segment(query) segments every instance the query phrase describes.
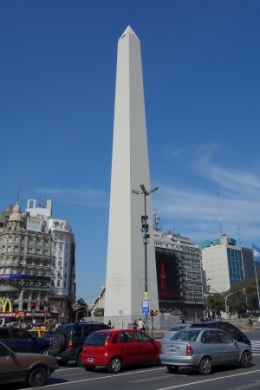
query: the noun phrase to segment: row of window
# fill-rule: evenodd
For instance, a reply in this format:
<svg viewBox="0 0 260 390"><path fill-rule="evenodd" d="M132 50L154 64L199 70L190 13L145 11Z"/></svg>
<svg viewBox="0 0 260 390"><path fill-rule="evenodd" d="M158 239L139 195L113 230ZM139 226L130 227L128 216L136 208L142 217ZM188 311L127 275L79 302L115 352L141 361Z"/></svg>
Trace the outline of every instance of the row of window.
<svg viewBox="0 0 260 390"><path fill-rule="evenodd" d="M17 236L6 236L0 237L0 246L1 244L12 243L19 243L24 244L25 240L25 239L22 235L22 237L15 235ZM37 246L41 245L48 246L49 246L49 241L43 239L28 237L27 243L32 244L36 243Z"/></svg>

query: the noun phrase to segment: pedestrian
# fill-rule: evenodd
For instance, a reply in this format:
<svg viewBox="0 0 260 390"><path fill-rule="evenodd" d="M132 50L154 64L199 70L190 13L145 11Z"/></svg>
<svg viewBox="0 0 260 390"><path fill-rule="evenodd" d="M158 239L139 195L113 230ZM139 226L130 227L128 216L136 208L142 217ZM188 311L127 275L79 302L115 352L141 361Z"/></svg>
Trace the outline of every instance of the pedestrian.
<svg viewBox="0 0 260 390"><path fill-rule="evenodd" d="M143 324L144 324L142 320L140 319L142 318L139 318L138 323L138 328L142 333L143 329Z"/></svg>
<svg viewBox="0 0 260 390"><path fill-rule="evenodd" d="M111 329L111 321L109 319L108 324L108 325Z"/></svg>
<svg viewBox="0 0 260 390"><path fill-rule="evenodd" d="M137 329L138 327L137 320L134 320L132 327L133 325L133 329Z"/></svg>
<svg viewBox="0 0 260 390"><path fill-rule="evenodd" d="M143 321L143 333L146 333L147 325L146 326L145 321Z"/></svg>

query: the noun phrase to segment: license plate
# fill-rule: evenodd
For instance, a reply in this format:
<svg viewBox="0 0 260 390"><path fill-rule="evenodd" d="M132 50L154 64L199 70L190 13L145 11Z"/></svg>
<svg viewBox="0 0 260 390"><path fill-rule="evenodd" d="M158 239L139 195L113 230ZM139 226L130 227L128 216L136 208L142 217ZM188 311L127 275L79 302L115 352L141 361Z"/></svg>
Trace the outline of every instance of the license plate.
<svg viewBox="0 0 260 390"><path fill-rule="evenodd" d="M93 362L93 358L88 358L87 361L89 362Z"/></svg>

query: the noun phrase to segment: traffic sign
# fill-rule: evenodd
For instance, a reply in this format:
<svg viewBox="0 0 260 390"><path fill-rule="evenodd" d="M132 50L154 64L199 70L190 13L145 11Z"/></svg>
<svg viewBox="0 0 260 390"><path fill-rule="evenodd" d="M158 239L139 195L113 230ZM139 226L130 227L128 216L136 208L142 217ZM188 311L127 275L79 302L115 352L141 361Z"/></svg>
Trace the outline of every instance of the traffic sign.
<svg viewBox="0 0 260 390"><path fill-rule="evenodd" d="M149 314L150 308L149 300L142 300L142 314Z"/></svg>

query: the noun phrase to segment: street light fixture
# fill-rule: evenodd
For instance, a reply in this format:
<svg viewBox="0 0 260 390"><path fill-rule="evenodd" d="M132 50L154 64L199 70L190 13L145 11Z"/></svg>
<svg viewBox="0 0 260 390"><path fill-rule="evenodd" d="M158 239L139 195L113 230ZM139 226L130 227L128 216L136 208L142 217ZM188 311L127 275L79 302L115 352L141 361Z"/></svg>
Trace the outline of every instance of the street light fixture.
<svg viewBox="0 0 260 390"><path fill-rule="evenodd" d="M148 232L147 218L146 203L146 197L148 196L159 189L158 187L148 190L147 191L143 183L140 185L141 191L133 190L131 191L135 194L145 195L144 196L144 216L141 217L142 221L144 221L143 226L142 224L143 230L143 240L145 252L144 251L145 273L144 294L144 299L148 299L148 291L147 270L147 245L149 241L148 240L149 237Z"/></svg>

